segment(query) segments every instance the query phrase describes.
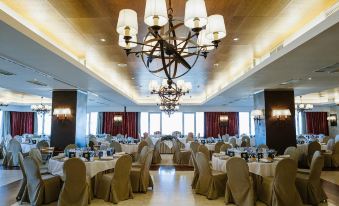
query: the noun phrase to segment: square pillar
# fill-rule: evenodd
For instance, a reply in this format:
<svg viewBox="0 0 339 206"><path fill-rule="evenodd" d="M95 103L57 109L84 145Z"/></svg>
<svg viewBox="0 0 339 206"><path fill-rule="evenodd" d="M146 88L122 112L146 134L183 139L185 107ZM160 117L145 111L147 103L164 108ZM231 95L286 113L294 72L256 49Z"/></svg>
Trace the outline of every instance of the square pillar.
<svg viewBox="0 0 339 206"><path fill-rule="evenodd" d="M262 144L266 144L270 148L272 148L278 151L278 154L282 154L287 147L292 146L296 146L296 134L295 117L295 113L294 90L265 90L254 95L254 109L264 110L264 116L262 120L256 121L255 127L255 131L256 145ZM291 114L292 115L285 118L279 119L273 116L272 111L276 109L289 109Z"/></svg>
<svg viewBox="0 0 339 206"><path fill-rule="evenodd" d="M71 112L65 119L58 117L53 113L52 117L51 140L51 146L55 147L57 151L62 151L67 145L71 144L75 144L79 147L86 147L86 133L87 111L87 93L77 90L57 90L53 91L52 98L52 113L56 109L62 109L69 108Z"/></svg>

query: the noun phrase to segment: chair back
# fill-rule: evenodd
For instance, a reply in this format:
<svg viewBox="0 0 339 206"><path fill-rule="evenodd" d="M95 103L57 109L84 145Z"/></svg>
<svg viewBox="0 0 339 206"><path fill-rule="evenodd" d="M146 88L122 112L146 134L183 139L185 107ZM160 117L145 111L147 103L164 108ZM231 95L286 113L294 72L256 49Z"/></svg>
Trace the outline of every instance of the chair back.
<svg viewBox="0 0 339 206"><path fill-rule="evenodd" d="M141 173L142 177L145 181L145 185L149 185L149 170L152 162L153 152L152 150L151 150L147 152L146 156L145 161L141 168Z"/></svg>
<svg viewBox="0 0 339 206"><path fill-rule="evenodd" d="M148 146L148 143L145 141L141 141L138 146L138 154L140 154L142 149L144 148L142 147Z"/></svg>
<svg viewBox="0 0 339 206"><path fill-rule="evenodd" d="M11 164L14 164L11 166L17 166L19 164L19 160L18 155L22 150L21 145L16 139L11 139L9 142L7 150L7 152L11 152L12 156L12 160Z"/></svg>
<svg viewBox="0 0 339 206"><path fill-rule="evenodd" d="M114 185L115 189L115 193L116 192L121 194L117 196L122 196L123 193L124 194L129 194L130 190L129 192L130 187L127 186L130 185L130 174L132 162L132 157L129 155L122 155L117 161L114 170L114 174L112 180L112 184L110 185Z"/></svg>
<svg viewBox="0 0 339 206"><path fill-rule="evenodd" d="M191 142L190 145L190 149L192 150L193 154L196 154L198 150L198 147L201 145L197 142Z"/></svg>
<svg viewBox="0 0 339 206"><path fill-rule="evenodd" d="M42 156L40 150L36 148L32 148L29 152L29 156L33 158L37 163L40 167L43 163Z"/></svg>
<svg viewBox="0 0 339 206"><path fill-rule="evenodd" d="M197 166L199 171L199 175L198 184L201 185L206 185L202 187L201 186L200 190L207 190L205 191L200 191L202 195L203 194L207 194L208 186L210 183L212 176L212 172L210 168L209 161L204 153L200 152L197 152L196 157Z"/></svg>
<svg viewBox="0 0 339 206"><path fill-rule="evenodd" d="M186 142L194 141L193 134L192 132L189 132L186 139Z"/></svg>
<svg viewBox="0 0 339 206"><path fill-rule="evenodd" d="M293 146L289 146L291 147L287 147L284 152L284 155L289 155L291 159L292 159L297 162L299 161L299 156L297 148Z"/></svg>
<svg viewBox="0 0 339 206"><path fill-rule="evenodd" d="M302 205L302 202L296 187L295 182L297 171L297 164L294 160L289 158L286 158L280 161L279 161L277 165L275 170L275 174L273 182L273 186L272 205Z"/></svg>
<svg viewBox="0 0 339 206"><path fill-rule="evenodd" d="M152 139L149 137L148 137L143 141L146 141L149 147L153 147L154 145Z"/></svg>
<svg viewBox="0 0 339 206"><path fill-rule="evenodd" d="M113 142L110 144L111 149L112 147L116 153L118 152L122 152L122 148L120 143L115 141L111 141Z"/></svg>
<svg viewBox="0 0 339 206"><path fill-rule="evenodd" d="M308 153L308 158L310 159L312 158L314 153L317 151L321 151L321 145L317 142L312 142L308 144L308 151L307 149Z"/></svg>
<svg viewBox="0 0 339 206"><path fill-rule="evenodd" d="M86 168L84 163L81 159L77 158L72 158L65 161L65 162L63 166L63 171L65 179L64 185L63 186L59 197L59 201L58 205L87 205L88 201L88 193L89 195L86 179Z"/></svg>
<svg viewBox="0 0 339 206"><path fill-rule="evenodd" d="M323 139L323 143L327 144L328 142L331 138L329 136L325 136Z"/></svg>
<svg viewBox="0 0 339 206"><path fill-rule="evenodd" d="M42 148L49 147L49 143L45 140L41 140L43 141L39 141L37 144L37 148L40 150Z"/></svg>
<svg viewBox="0 0 339 206"><path fill-rule="evenodd" d="M65 149L65 150L76 149L77 147L78 146L74 144L70 144L66 146Z"/></svg>
<svg viewBox="0 0 339 206"><path fill-rule="evenodd" d="M149 150L149 147L148 146L144 146L141 151L140 154L138 161L140 164L144 164L145 160L146 160L147 154Z"/></svg>
<svg viewBox="0 0 339 206"><path fill-rule="evenodd" d="M325 149L332 151L334 150L335 140L332 138L328 140L327 143L327 148Z"/></svg>
<svg viewBox="0 0 339 206"><path fill-rule="evenodd" d="M24 159L22 153L19 153L19 165L23 176L23 180L24 179L28 178L26 177L26 173L24 165Z"/></svg>
<svg viewBox="0 0 339 206"><path fill-rule="evenodd" d="M316 182L320 182L320 178L321 172L324 166L324 158L321 154L320 151L315 151L313 155L311 163L310 170L309 180L312 181Z"/></svg>
<svg viewBox="0 0 339 206"><path fill-rule="evenodd" d="M233 147L237 147L236 140L236 138L235 137L231 137L229 140L229 144L233 145L231 146Z"/></svg>
<svg viewBox="0 0 339 206"><path fill-rule="evenodd" d="M220 149L220 152L225 152L227 149L232 148L232 145L225 143L227 144L222 145Z"/></svg>
<svg viewBox="0 0 339 206"><path fill-rule="evenodd" d="M244 135L243 137L242 135L242 139L241 137L242 141L248 142L246 143L250 143L250 137L246 135Z"/></svg>
<svg viewBox="0 0 339 206"><path fill-rule="evenodd" d="M41 194L40 190L43 189L43 180L42 180L39 167L34 159L28 156L23 161L23 166L25 173L26 171L27 185L27 190L29 198L31 205L41 205L43 202L43 197Z"/></svg>
<svg viewBox="0 0 339 206"><path fill-rule="evenodd" d="M231 157L233 158L229 159L226 165L226 172L228 177L227 184L228 185L227 190L229 189L231 192L231 196L233 200L236 205L243 205L254 206L255 199L254 198L254 194L253 183L250 176L248 166L245 160L241 158L237 157ZM227 197L226 196L226 201L231 198ZM230 192L226 192L227 195Z"/></svg>
<svg viewBox="0 0 339 206"><path fill-rule="evenodd" d="M228 142L229 140L229 136L230 135L226 134L222 136L222 138L224 142Z"/></svg>
<svg viewBox="0 0 339 206"><path fill-rule="evenodd" d="M216 153L220 153L220 150L221 146L225 144L224 142L217 142L215 145L214 153L215 152Z"/></svg>
<svg viewBox="0 0 339 206"><path fill-rule="evenodd" d="M208 149L205 145L200 145L198 148L198 152L202 152L206 157L208 160L209 162L210 158L210 153Z"/></svg>
<svg viewBox="0 0 339 206"><path fill-rule="evenodd" d="M246 141L242 141L240 147L247 147L247 142Z"/></svg>
<svg viewBox="0 0 339 206"><path fill-rule="evenodd" d="M334 154L338 155L339 153L339 142L336 142L334 145L333 150L333 154Z"/></svg>

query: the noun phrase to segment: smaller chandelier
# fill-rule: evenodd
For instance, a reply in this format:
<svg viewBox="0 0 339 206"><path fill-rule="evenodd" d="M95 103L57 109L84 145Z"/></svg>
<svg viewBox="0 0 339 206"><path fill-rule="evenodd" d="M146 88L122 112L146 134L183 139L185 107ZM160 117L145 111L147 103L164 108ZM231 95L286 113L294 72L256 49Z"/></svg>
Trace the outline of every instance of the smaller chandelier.
<svg viewBox="0 0 339 206"><path fill-rule="evenodd" d="M192 84L190 82L186 82L182 80L179 80L175 83L172 79L168 79L167 81L165 78L160 86L157 81L154 80L150 81L149 86L149 90L151 94L158 94L160 98L161 102L173 102L177 103L179 101L180 97L188 93L189 93L192 88Z"/></svg>
<svg viewBox="0 0 339 206"><path fill-rule="evenodd" d="M312 104L308 104L302 103L302 98L300 95L300 104L296 104L296 106L295 106L298 112L303 112L308 111L313 109L313 105Z"/></svg>
<svg viewBox="0 0 339 206"><path fill-rule="evenodd" d="M43 97L41 97L41 104L35 105L31 105L31 109L33 112L37 112L38 114L42 114L42 115L50 112L51 110L51 106L44 104L42 102Z"/></svg>
<svg viewBox="0 0 339 206"><path fill-rule="evenodd" d="M7 107L9 105L7 103L1 102L0 103L0 107Z"/></svg>
<svg viewBox="0 0 339 206"><path fill-rule="evenodd" d="M167 101L163 101L159 104L158 104L161 111L168 114L169 116L179 110L179 104L180 106L179 102Z"/></svg>

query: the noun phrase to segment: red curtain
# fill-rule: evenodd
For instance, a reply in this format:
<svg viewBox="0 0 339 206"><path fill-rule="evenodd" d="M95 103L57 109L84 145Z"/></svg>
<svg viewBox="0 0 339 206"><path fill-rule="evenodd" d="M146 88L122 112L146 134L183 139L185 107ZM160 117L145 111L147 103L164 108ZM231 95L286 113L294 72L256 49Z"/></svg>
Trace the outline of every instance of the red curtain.
<svg viewBox="0 0 339 206"><path fill-rule="evenodd" d="M327 117L327 112L306 112L306 121L307 133L312 134L322 134L329 135L329 131Z"/></svg>
<svg viewBox="0 0 339 206"><path fill-rule="evenodd" d="M10 118L11 130L11 134L12 136L26 134L24 133L33 134L34 132L34 113L32 112L10 112Z"/></svg>
<svg viewBox="0 0 339 206"><path fill-rule="evenodd" d="M239 113L237 112L205 112L205 131L206 137L218 137L218 134L222 135L227 134L233 136L237 134L238 134L239 122ZM223 126L224 125L220 125L220 115L226 115L228 116L228 120L227 125Z"/></svg>
<svg viewBox="0 0 339 206"><path fill-rule="evenodd" d="M125 112L127 113L121 112L104 112L103 115L103 126L102 131L107 134L110 134L114 136L120 133L121 134L136 138L138 137L137 133L138 129L137 127L138 115L136 112ZM114 123L114 116L116 116L119 115L123 117L123 119L122 123L118 124Z"/></svg>

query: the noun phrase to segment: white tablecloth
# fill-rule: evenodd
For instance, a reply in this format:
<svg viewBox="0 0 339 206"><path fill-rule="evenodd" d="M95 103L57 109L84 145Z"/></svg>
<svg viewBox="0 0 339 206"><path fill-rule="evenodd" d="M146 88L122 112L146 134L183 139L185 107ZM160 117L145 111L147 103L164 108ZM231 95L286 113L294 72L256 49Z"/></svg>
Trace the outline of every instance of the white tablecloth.
<svg viewBox="0 0 339 206"><path fill-rule="evenodd" d="M250 172L264 177L273 176L274 176L275 172L276 164L277 166L278 161L274 161L273 163L254 162L250 162L248 163L249 169ZM223 159L221 159L218 157L212 156L212 168L215 170L219 171L226 172L226 168L227 160Z"/></svg>
<svg viewBox="0 0 339 206"><path fill-rule="evenodd" d="M113 169L115 166L116 162L118 158L113 158L115 159L107 160L97 160L90 162L85 162L86 170L86 174L91 178L93 177L100 172L107 171L105 170ZM48 170L51 174L61 176L59 177L63 177L63 169L64 161L57 160L53 159L50 159L48 163Z"/></svg>
<svg viewBox="0 0 339 206"><path fill-rule="evenodd" d="M28 153L32 148L36 148L37 147L36 144L30 144L22 143L21 146L23 154L24 153Z"/></svg>
<svg viewBox="0 0 339 206"><path fill-rule="evenodd" d="M126 153L130 154L134 153L138 151L138 144L121 144L122 152L126 152Z"/></svg>

